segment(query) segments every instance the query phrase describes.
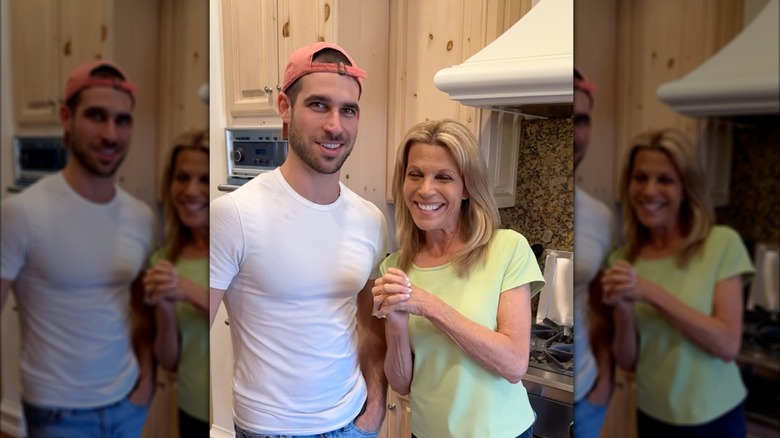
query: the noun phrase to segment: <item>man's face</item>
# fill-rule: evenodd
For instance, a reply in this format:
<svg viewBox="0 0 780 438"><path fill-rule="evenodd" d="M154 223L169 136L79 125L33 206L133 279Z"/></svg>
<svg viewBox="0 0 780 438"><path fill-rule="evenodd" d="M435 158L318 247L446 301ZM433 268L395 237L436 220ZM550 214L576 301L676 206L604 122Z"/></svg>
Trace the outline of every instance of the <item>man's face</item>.
<svg viewBox="0 0 780 438"><path fill-rule="evenodd" d="M337 173L353 149L357 133L359 117L359 108L358 103L360 91L357 83L352 77L331 73L318 72L306 75L299 79L301 87L294 106L290 107L288 98L280 100L280 110L282 118L289 126L289 144L292 152L296 155L310 168L318 173L327 174Z"/></svg>
<svg viewBox="0 0 780 438"><path fill-rule="evenodd" d="M590 108L591 104L590 97L583 91L575 89L574 93L573 112L574 128L574 163L576 168L585 156L588 146L591 127L591 110Z"/></svg>
<svg viewBox="0 0 780 438"><path fill-rule="evenodd" d="M81 92L79 103L73 111L66 107L61 114L61 120L72 158L75 160L76 167L93 176L104 177L112 177L126 156L131 137L133 125L133 103L131 98L126 92L108 87L90 87Z"/></svg>

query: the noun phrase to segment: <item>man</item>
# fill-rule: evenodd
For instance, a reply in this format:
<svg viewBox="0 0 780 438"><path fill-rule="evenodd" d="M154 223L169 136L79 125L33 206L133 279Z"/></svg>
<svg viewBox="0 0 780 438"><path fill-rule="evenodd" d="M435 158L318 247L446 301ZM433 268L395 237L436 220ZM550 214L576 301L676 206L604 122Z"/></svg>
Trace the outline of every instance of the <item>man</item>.
<svg viewBox="0 0 780 438"><path fill-rule="evenodd" d="M301 47L289 57L277 103L282 122L289 128L289 151L283 166L259 176L211 203L210 285L212 325L220 302L224 300L229 319L234 351L234 421L237 436L295 436L362 437L376 435L384 417L386 386L383 364L386 349L381 321L371 316L373 279L378 276L378 265L385 255L386 221L377 207L361 198L339 182L340 169L354 147L360 113L358 102L366 74L341 47L324 42Z"/></svg>
<svg viewBox="0 0 780 438"><path fill-rule="evenodd" d="M118 65L106 61L93 61L77 66L69 76L59 114L69 158L62 171L44 178L2 204L2 254L0 304L4 305L12 286L18 306L22 348L21 367L23 408L30 437L140 437L154 386L152 344L137 341L141 329L148 326L130 314L131 286L136 281L153 244L154 218L151 209L116 185L115 174L127 152L132 135L136 87ZM140 309L143 305L143 297L136 295L131 301Z"/></svg>
<svg viewBox="0 0 780 438"><path fill-rule="evenodd" d="M575 327L580 327L575 332L574 437L579 438L599 437L612 391L614 366L611 351L612 326L611 313L601 302L600 284L597 277L612 247L613 223L612 214L606 206L579 187L575 185L575 307ZM575 172L586 153L589 142L591 123L591 113L594 103L595 86L587 80L575 66L574 75L574 106L573 110L574 132L574 156Z"/></svg>

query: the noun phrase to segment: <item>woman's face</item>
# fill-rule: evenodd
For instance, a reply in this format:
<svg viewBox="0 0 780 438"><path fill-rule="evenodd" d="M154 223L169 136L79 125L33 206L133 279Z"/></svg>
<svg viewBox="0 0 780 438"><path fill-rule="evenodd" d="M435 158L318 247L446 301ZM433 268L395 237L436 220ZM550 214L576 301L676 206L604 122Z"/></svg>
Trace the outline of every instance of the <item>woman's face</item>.
<svg viewBox="0 0 780 438"><path fill-rule="evenodd" d="M629 188L629 196L630 204L635 212L640 223L652 231L672 230L679 222L680 206L684 197L684 192L681 177L670 158L664 153L660 151L643 149L635 153L633 171L630 177Z"/></svg>
<svg viewBox="0 0 780 438"><path fill-rule="evenodd" d="M405 202L417 227L424 231L444 230L449 233L457 231L461 208L461 202L467 196L463 179L454 158L445 147L419 143L413 143L409 150L403 189Z"/></svg>
<svg viewBox="0 0 780 438"><path fill-rule="evenodd" d="M183 224L192 229L208 227L209 219L208 201L209 193L209 161L206 153L189 149L184 149L178 153L174 165L170 190L171 198L176 212Z"/></svg>

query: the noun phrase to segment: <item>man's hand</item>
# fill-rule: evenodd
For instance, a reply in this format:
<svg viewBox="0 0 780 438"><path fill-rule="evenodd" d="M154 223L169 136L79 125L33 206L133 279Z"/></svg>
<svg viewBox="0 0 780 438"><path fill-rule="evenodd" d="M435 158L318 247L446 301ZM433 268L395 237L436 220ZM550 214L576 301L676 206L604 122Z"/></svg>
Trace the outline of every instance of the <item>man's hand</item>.
<svg viewBox="0 0 780 438"><path fill-rule="evenodd" d="M130 402L139 406L146 406L150 405L154 394L155 388L154 376L141 374L135 388L130 392L129 398Z"/></svg>

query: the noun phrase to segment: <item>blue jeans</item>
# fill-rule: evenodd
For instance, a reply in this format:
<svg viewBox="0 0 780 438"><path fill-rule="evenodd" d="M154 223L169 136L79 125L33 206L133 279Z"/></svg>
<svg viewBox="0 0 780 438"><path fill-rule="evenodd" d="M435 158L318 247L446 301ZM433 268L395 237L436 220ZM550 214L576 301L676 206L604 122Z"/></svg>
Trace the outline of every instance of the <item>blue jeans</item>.
<svg viewBox="0 0 780 438"><path fill-rule="evenodd" d="M730 411L707 423L691 426L684 426L674 425L662 422L647 415L640 410L637 410L637 429L641 438L653 438L657 437L670 438L746 438L746 419L744 409L744 401Z"/></svg>
<svg viewBox="0 0 780 438"><path fill-rule="evenodd" d="M107 406L95 408L77 409L37 406L32 405L23 401L23 408L29 438L137 438L141 436L149 407L137 405L130 402L127 396L123 400Z"/></svg>
<svg viewBox="0 0 780 438"><path fill-rule="evenodd" d="M277 435L261 434L245 430L234 424L234 426L236 433L235 437L238 438L376 438L379 432L370 432L364 431L356 427L353 420L352 422L345 426L332 431L313 435Z"/></svg>
<svg viewBox="0 0 780 438"><path fill-rule="evenodd" d="M585 396L580 400L575 402L574 407L574 438L598 438L607 412L608 405L601 406L589 402Z"/></svg>

